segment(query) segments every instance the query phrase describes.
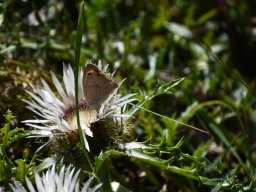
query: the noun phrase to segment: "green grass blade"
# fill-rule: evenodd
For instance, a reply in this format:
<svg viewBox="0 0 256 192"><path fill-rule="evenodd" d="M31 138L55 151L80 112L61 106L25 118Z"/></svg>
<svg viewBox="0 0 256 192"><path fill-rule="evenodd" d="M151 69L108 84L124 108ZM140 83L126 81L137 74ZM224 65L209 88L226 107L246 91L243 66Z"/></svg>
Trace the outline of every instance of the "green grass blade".
<svg viewBox="0 0 256 192"><path fill-rule="evenodd" d="M77 31L76 43L75 54L74 72L75 78L75 93L76 107L76 111L78 130L80 139L80 143L82 147L82 149L89 164L92 170L93 170L93 168L91 164L88 152L85 145L86 139L86 138L83 133L80 125L79 108L79 104L78 99L79 101L78 94L78 88L79 90L78 83L78 78L80 67L80 57L81 47L82 37L84 30L84 22L85 18L84 13L84 1L82 1L80 7L78 22Z"/></svg>

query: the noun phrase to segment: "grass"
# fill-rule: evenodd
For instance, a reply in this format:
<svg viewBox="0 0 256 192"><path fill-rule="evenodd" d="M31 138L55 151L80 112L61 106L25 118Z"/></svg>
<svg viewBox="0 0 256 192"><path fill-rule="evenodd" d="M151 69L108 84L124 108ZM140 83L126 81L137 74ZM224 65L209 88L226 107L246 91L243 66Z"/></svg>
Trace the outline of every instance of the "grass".
<svg viewBox="0 0 256 192"><path fill-rule="evenodd" d="M58 1L54 2L20 1L7 0L0 4L0 93L0 128L0 186L7 190L13 178L25 184L25 176L33 180L34 171L43 172L54 164L72 164L77 168L82 169L80 179L83 181L93 174L96 178L95 182L102 183L101 191L111 191L111 183L116 182L121 185L120 191L250 191L256 190L255 171L255 139L256 115L255 108L256 102L254 89L255 79L255 39L253 17L253 2L230 2L216 1L212 2L160 1L133 1L105 0L80 2ZM31 89L29 83L40 87L40 78L45 79L52 89L54 85L50 76L51 69L61 81L63 64L71 63L78 81L78 69L88 61L108 63L111 71L117 70L114 78L119 82L126 78L120 90L122 96L134 92L137 100L126 108L134 115L129 124L136 134L133 139L128 131L125 139L117 146L107 145L100 154L91 155L84 146L84 138L79 128L80 139L76 141L79 150L73 150L73 159L53 152L53 147L46 147L36 152L48 140L43 138L29 138L31 128L20 122L37 116L29 111L22 99L29 99L25 91ZM69 148L70 141L64 139L64 144Z"/></svg>

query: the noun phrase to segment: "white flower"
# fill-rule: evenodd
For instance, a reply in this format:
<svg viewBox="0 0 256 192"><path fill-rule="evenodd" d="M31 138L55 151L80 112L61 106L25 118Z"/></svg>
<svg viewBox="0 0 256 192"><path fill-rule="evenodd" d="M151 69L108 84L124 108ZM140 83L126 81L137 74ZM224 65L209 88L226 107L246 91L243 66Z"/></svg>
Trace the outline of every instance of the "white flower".
<svg viewBox="0 0 256 192"><path fill-rule="evenodd" d="M35 185L32 184L28 178L26 178L26 185L28 190L25 189L18 181L14 181L14 184L10 184L10 186L13 192L37 192L35 191L42 192L94 192L98 190L101 186L103 184L99 184L91 188L90 186L93 179L93 177L89 178L85 183L81 185L81 183L78 176L79 176L80 171L79 169L76 173L74 167L72 170L70 165L65 171L65 166L62 166L62 167L59 173L55 173L55 166L53 166L52 169L47 170L45 174L44 172L41 177L36 171L35 174Z"/></svg>
<svg viewBox="0 0 256 192"><path fill-rule="evenodd" d="M57 94L54 93L46 82L41 78L43 88L41 89L32 85L34 93L27 91L27 93L33 98L30 100L23 100L29 105L28 108L30 109L40 117L32 120L28 120L22 121L36 130L31 131L32 136L54 138L56 133L71 132L78 129L75 111L75 89L74 74L71 66L65 67L64 65L63 74L64 89L54 74L51 72L52 79L57 91ZM122 118L130 117L131 115L122 113L122 107L128 103L135 100L131 98L134 94L129 94L123 97L119 94L117 92L123 81L117 85L104 101L97 108L88 106L88 103L85 96L85 90L83 90L83 79L84 71L80 70L78 83L79 89L79 108L80 124L84 134L93 137L92 131L90 130L91 124L105 118L112 118L116 122L121 122ZM106 74L107 66L102 66L100 62L99 62L97 67L99 71L107 77L113 79L113 74ZM89 146L85 137L85 144L87 149L89 150ZM94 87L90 87L91 90ZM86 93L88 94L88 89Z"/></svg>

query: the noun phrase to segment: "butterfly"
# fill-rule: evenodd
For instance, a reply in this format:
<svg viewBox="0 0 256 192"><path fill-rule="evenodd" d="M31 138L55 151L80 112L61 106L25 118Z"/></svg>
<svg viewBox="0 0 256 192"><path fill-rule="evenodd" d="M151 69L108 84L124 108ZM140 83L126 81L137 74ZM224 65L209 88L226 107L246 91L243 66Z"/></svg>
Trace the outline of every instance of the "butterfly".
<svg viewBox="0 0 256 192"><path fill-rule="evenodd" d="M101 105L109 96L118 86L118 85L114 79L109 75L102 71L96 66L90 63L88 64L87 64L84 70L83 79L83 89L86 100L89 106L94 108L95 107L97 108L101 106Z"/></svg>

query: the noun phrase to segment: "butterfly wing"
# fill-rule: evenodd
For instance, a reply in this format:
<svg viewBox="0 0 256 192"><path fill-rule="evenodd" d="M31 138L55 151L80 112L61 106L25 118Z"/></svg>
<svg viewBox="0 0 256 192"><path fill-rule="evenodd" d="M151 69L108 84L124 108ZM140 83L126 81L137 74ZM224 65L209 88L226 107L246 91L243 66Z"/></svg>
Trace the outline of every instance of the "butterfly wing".
<svg viewBox="0 0 256 192"><path fill-rule="evenodd" d="M84 71L83 80L83 88L85 96L86 99L90 107L100 107L100 106L118 86L118 85L113 78L107 75L96 67L95 65L91 64L87 64Z"/></svg>

